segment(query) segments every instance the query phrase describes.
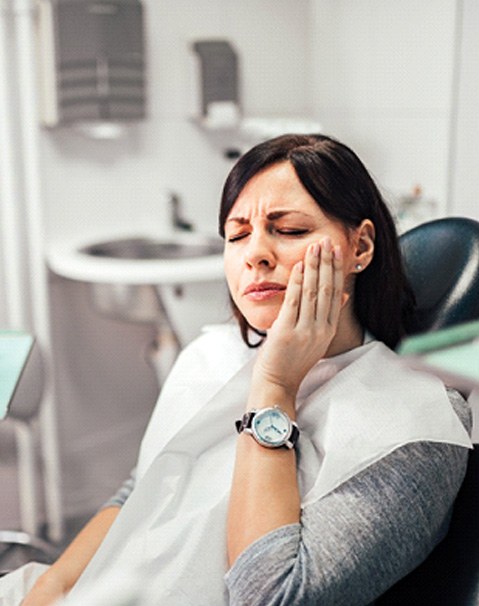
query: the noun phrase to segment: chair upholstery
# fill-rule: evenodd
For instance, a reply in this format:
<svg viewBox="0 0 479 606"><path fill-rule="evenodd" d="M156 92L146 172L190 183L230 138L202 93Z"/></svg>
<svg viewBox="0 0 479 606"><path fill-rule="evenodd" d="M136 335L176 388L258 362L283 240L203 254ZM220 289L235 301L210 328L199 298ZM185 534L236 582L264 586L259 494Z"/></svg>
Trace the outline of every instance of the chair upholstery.
<svg viewBox="0 0 479 606"><path fill-rule="evenodd" d="M464 218L444 218L420 225L401 236L400 242L407 273L416 296L418 308L418 332L433 330L479 318L479 222ZM477 606L479 602L479 445L476 444L470 455L465 479L455 502L447 536L433 551L423 564L396 584L375 602L377 606Z"/></svg>
<svg viewBox="0 0 479 606"><path fill-rule="evenodd" d="M418 312L418 323L417 332L433 330L479 318L479 222L466 218L443 218L420 225L402 235L400 239L400 244L404 260L406 271L416 296Z"/></svg>

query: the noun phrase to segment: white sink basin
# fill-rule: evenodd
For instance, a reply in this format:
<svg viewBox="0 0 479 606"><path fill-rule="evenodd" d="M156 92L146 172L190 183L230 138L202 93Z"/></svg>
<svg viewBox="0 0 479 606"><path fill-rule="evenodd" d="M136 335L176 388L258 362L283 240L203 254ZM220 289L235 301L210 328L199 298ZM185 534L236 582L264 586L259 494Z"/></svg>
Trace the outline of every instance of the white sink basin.
<svg viewBox="0 0 479 606"><path fill-rule="evenodd" d="M49 248L47 255L48 265L55 274L70 279L88 283L91 301L96 310L110 317L135 322L156 323L163 332L172 330L167 311L162 300L162 288L173 287L176 295L181 296L181 286L194 283L224 280L222 248L224 243L220 238L191 233L182 233L160 237L155 233L149 233L144 230L138 233L120 233L84 238L56 243Z"/></svg>
<svg viewBox="0 0 479 606"><path fill-rule="evenodd" d="M147 237L143 236L110 240L87 246L79 252L98 258L107 258L129 260L174 260L213 256L222 253L223 243L221 239L206 239L202 241L180 242Z"/></svg>
<svg viewBox="0 0 479 606"><path fill-rule="evenodd" d="M132 233L124 233L92 238L84 238L54 243L48 250L47 261L51 270L58 275L71 279L93 283L135 285L173 285L223 279L222 239L215 237L192 233L181 233L158 237L157 233Z"/></svg>

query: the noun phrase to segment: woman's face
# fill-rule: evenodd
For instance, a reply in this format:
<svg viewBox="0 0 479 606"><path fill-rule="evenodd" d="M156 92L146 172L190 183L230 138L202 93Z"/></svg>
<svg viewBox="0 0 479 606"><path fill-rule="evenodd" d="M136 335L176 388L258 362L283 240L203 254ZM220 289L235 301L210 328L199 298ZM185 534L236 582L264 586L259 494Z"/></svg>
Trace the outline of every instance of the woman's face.
<svg viewBox="0 0 479 606"><path fill-rule="evenodd" d="M353 272L357 260L354 253L354 238L349 238L342 224L326 216L316 202L305 189L299 180L291 163L287 161L272 165L254 176L244 187L228 215L225 225L225 241L224 262L226 278L233 301L251 326L262 331L271 327L279 312L292 267L304 257L308 245L329 236L333 245L340 245L343 252L345 276Z"/></svg>

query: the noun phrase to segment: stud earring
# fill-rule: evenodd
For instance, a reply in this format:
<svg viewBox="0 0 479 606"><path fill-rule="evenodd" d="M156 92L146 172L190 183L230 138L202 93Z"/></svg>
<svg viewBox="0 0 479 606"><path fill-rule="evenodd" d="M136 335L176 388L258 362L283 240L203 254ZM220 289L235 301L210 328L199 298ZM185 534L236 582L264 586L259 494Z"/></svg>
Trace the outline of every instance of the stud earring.
<svg viewBox="0 0 479 606"><path fill-rule="evenodd" d="M362 270L363 268L363 266L362 265L358 263L358 264L355 265L355 268L358 272Z"/></svg>

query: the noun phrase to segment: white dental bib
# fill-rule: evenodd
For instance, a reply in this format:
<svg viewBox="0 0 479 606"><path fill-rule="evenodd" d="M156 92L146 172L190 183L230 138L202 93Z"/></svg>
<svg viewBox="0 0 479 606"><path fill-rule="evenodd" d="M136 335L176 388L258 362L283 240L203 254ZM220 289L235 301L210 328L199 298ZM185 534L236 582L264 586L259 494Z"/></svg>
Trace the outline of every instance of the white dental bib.
<svg viewBox="0 0 479 606"><path fill-rule="evenodd" d="M137 484L102 545L71 593L66 603L81 604L81 595L114 573L119 579L129 575L144 580L137 585L144 604L157 603L173 606L220 606L229 603L223 577L227 570L226 549L226 519L237 437L233 422L243 414L256 352L248 350L240 340L235 327L218 327L208 331L182 353L164 388L143 440L138 463ZM298 424L300 428L298 474L303 507L313 503L359 472L400 446L413 441L439 441L470 447L470 439L454 412L441 382L434 377L406 368L394 353L375 341L318 363L304 380L298 395Z"/></svg>

